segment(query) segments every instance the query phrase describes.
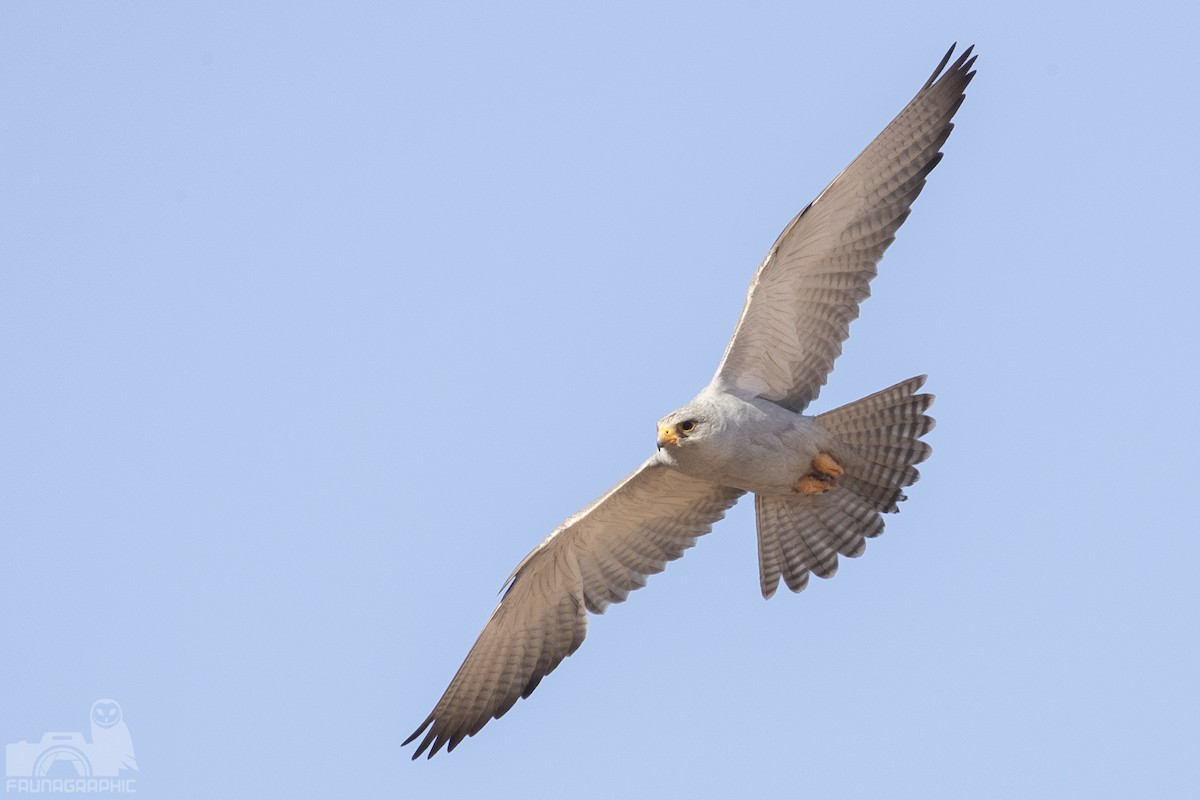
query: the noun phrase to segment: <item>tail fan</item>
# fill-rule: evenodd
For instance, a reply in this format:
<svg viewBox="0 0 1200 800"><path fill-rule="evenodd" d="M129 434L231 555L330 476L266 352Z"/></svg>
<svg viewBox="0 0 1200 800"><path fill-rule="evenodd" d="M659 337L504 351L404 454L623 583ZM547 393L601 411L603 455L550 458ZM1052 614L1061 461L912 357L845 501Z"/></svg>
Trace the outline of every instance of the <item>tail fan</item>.
<svg viewBox="0 0 1200 800"><path fill-rule="evenodd" d="M935 421L925 414L935 398L931 394L917 394L927 376L919 376L818 416L817 421L838 440L833 455L846 472L837 479L837 489L824 494L756 497L761 590L766 599L774 595L781 577L793 593L805 589L810 573L826 579L836 573L839 555L857 557L865 551L865 539L879 535L885 526L881 514L898 512L898 503L905 499L902 489L918 481L919 473L915 466L929 457L932 447L919 439L934 428Z"/></svg>

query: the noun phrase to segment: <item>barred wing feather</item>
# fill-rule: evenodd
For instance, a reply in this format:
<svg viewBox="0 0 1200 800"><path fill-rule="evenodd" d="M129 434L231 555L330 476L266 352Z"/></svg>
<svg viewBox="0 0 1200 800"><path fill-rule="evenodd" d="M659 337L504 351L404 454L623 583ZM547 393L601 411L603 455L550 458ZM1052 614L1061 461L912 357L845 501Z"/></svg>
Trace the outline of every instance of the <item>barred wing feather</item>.
<svg viewBox="0 0 1200 800"><path fill-rule="evenodd" d="M807 207L783 231L752 280L741 316L713 381L718 387L755 394L799 413L816 397L828 376L864 300L877 265L941 157L940 149L954 127L950 121L964 98L964 91L974 74L970 47L944 72L953 52L953 46L921 90L880 135Z"/></svg>
<svg viewBox="0 0 1200 800"><path fill-rule="evenodd" d="M520 563L508 580L505 594L434 710L404 744L426 734L414 754L414 760L428 749L430 758L445 744L450 751L464 738L476 734L489 720L502 716L520 698L529 696L544 676L578 648L587 633L586 612L602 613L609 604L618 602L694 544L743 495L740 490L717 486L649 461L590 506L567 520Z"/></svg>

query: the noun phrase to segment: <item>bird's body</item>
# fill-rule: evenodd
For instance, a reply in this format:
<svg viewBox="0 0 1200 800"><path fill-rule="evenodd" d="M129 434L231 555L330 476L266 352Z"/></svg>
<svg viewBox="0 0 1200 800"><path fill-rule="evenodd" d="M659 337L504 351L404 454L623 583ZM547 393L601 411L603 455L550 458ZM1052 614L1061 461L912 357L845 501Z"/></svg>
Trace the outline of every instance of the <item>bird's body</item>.
<svg viewBox="0 0 1200 800"><path fill-rule="evenodd" d="M588 612L601 613L681 555L747 492L755 494L761 594L771 598L781 580L793 591L803 590L811 574L828 578L837 570L840 558L862 555L866 540L883 532L882 514L895 512L931 449L921 439L935 424L925 413L934 398L919 392L925 377L912 378L845 406L812 417L802 414L827 379L882 258L936 163L973 74L970 47L947 70L953 47L916 96L852 164L786 226L753 277L739 322L712 381L689 403L658 421L658 451L630 475L552 532L512 571L501 601L433 711L404 744L425 735L412 757L454 747L532 692L541 680L584 641Z"/></svg>
<svg viewBox="0 0 1200 800"><path fill-rule="evenodd" d="M831 449L832 438L813 417L795 413L772 402L737 391L731 392L709 386L682 408L659 421L660 428L688 420L696 420L695 432L679 439L677 445L660 448L654 458L659 462L692 477L762 495L790 495L800 478L811 470L811 463L819 453Z"/></svg>

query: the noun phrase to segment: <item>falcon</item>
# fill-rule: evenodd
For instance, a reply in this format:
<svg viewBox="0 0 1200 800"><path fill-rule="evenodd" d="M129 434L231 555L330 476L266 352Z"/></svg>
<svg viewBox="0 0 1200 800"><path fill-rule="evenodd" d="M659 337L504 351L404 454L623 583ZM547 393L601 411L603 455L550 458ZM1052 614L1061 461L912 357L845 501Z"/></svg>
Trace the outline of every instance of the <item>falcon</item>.
<svg viewBox="0 0 1200 800"><path fill-rule="evenodd" d="M852 403L815 416L802 414L827 380L882 257L943 153L939 152L954 126L951 121L975 72L971 47L951 63L953 45L915 97L869 146L785 228L753 276L740 318L712 381L692 401L658 421L656 453L591 505L567 519L518 564L502 587L503 597L435 708L404 744L424 735L412 757L452 749L533 692L543 678L581 645L587 630L587 613L602 613L686 551L746 493L754 494L761 592L770 599L781 581L794 593L804 589L811 573L826 579L836 572L839 556L857 557L865 551L865 540L883 532L883 513L895 512L932 448L919 439L933 428L932 395L919 393L926 377L912 378Z"/></svg>

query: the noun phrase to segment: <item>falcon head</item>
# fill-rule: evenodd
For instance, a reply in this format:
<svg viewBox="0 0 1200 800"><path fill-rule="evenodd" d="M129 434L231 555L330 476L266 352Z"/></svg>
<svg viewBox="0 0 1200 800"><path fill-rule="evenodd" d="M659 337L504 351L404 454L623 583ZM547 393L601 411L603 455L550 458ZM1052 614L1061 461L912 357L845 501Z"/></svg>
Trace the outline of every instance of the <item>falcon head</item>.
<svg viewBox="0 0 1200 800"><path fill-rule="evenodd" d="M658 421L657 449L662 450L666 448L677 448L690 438L704 435L705 418L696 408L685 406Z"/></svg>

